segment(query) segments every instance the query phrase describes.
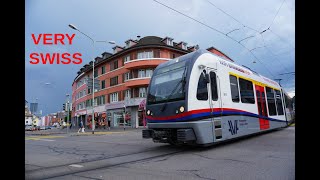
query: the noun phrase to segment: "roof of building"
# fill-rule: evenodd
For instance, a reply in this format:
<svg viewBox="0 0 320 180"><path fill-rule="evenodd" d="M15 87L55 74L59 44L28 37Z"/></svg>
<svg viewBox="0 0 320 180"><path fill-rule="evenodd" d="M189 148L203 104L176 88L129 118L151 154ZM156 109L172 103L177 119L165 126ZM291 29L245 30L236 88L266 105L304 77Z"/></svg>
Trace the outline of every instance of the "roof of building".
<svg viewBox="0 0 320 180"><path fill-rule="evenodd" d="M142 48L155 47L162 47L167 48L185 53L189 53L192 52L192 48L198 49L200 47L197 45L188 47L187 50L183 49L177 45L181 43L186 43L182 41L179 43L173 42L173 46L167 45L163 40L167 38L172 39L174 38L167 37L163 38L156 36L146 36L138 40L134 40L130 39L126 41L132 40L137 43L127 48L122 47L118 45L112 48L114 49L118 47L124 50L122 50L113 54L108 52L106 52L102 53L102 57L96 57L95 60L95 66L114 59L130 51ZM82 75L82 72L86 72L91 70L92 68L92 61L90 61L90 63L81 68L77 73L78 75L74 78L74 83L78 77ZM206 50L208 50L215 49L224 55L231 60L233 60L230 58L219 50L213 47L211 47Z"/></svg>

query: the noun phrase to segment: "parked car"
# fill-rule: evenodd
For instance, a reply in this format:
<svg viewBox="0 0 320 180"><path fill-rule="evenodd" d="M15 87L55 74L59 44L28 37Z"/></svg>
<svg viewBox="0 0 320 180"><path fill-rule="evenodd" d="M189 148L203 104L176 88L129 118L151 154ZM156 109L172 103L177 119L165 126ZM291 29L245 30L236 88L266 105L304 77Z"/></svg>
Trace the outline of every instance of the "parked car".
<svg viewBox="0 0 320 180"><path fill-rule="evenodd" d="M31 131L32 130L32 126L30 125L26 125L25 127L25 131Z"/></svg>
<svg viewBox="0 0 320 180"><path fill-rule="evenodd" d="M49 126L42 126L41 125L40 130L44 130L51 129L51 127Z"/></svg>

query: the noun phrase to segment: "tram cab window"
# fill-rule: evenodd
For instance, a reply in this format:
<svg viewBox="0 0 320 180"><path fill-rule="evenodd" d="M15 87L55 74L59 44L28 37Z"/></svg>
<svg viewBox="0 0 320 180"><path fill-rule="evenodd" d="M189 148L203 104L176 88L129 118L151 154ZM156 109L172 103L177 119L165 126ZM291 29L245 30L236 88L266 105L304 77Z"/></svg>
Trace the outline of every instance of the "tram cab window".
<svg viewBox="0 0 320 180"><path fill-rule="evenodd" d="M241 98L241 102L244 103L255 104L255 100L254 95L253 86L252 82L241 78L239 78L240 92Z"/></svg>
<svg viewBox="0 0 320 180"><path fill-rule="evenodd" d="M281 94L279 90L275 90L276 94L276 101L277 111L278 115L284 115L283 107L282 102Z"/></svg>
<svg viewBox="0 0 320 180"><path fill-rule="evenodd" d="M275 100L274 91L272 88L266 87L267 100L269 113L270 116L275 115L277 115L276 108Z"/></svg>
<svg viewBox="0 0 320 180"><path fill-rule="evenodd" d="M230 75L230 83L231 93L232 101L235 102L239 102L240 99L239 96L238 81L236 76Z"/></svg>
<svg viewBox="0 0 320 180"><path fill-rule="evenodd" d="M216 77L216 73L211 71L210 74L211 86L212 100L216 101L218 98L217 83Z"/></svg>
<svg viewBox="0 0 320 180"><path fill-rule="evenodd" d="M207 82L208 82L205 78L205 74L203 73L201 73L199 79L197 89L197 99L200 100L208 100L208 95Z"/></svg>

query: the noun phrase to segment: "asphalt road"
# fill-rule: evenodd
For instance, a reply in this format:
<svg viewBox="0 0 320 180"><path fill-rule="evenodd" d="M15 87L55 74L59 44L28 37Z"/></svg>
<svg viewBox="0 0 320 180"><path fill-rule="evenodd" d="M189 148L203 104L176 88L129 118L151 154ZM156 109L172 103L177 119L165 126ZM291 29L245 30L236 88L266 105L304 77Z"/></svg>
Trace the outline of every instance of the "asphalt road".
<svg viewBox="0 0 320 180"><path fill-rule="evenodd" d="M205 148L195 147L175 147L165 144L154 143L149 139L142 139L141 129L128 131L108 132L99 135L73 136L67 134L42 136L32 136L26 135L25 146L26 157L25 162L25 175L26 179L73 179L81 180L98 179L135 179L139 180L162 179L202 179L215 180L242 179L247 180L251 179L290 180L295 179L295 127L286 128L255 136Z"/></svg>

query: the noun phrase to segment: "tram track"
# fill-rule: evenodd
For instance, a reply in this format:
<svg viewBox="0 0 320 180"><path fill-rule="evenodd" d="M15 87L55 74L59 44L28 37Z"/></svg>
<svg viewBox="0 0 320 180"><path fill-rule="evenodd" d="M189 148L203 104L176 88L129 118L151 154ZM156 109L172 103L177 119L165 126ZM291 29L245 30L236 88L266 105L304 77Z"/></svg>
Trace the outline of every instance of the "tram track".
<svg viewBox="0 0 320 180"><path fill-rule="evenodd" d="M190 150L189 148L175 148L168 146L164 146L163 148L159 147L137 152L131 153L126 153L120 154L110 157L103 158L96 160L90 160L82 162L74 163L70 163L62 165L55 166L49 167L45 167L27 171L25 173L25 178L30 180L47 179L65 176L67 175L71 175L84 172L97 170L101 169L105 169L125 164L130 164L142 161L147 161L161 157L170 155L174 155ZM70 166L75 164L79 167Z"/></svg>

